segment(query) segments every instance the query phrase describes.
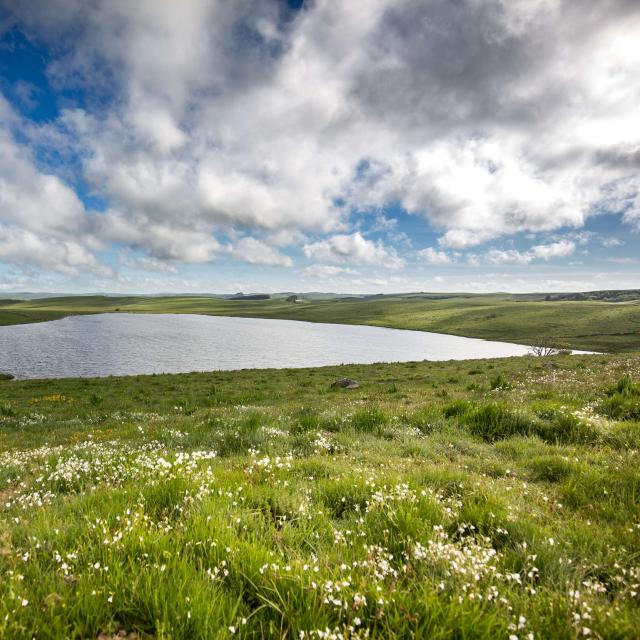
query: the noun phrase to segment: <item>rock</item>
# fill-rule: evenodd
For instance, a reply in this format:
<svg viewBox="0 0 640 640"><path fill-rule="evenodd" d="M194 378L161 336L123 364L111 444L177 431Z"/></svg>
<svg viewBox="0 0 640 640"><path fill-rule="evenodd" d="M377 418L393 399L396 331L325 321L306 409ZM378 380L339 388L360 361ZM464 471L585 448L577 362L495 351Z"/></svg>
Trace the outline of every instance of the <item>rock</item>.
<svg viewBox="0 0 640 640"><path fill-rule="evenodd" d="M343 379L337 380L331 383L331 388L337 388L356 389L360 386L358 382L351 379L345 378Z"/></svg>

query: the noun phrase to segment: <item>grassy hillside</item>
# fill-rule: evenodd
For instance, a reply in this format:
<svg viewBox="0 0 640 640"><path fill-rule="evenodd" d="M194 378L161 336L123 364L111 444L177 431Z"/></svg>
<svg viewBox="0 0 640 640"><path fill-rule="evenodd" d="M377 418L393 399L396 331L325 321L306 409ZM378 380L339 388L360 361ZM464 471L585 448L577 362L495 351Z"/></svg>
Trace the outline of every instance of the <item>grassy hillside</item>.
<svg viewBox="0 0 640 640"><path fill-rule="evenodd" d="M318 322L361 324L447 333L464 336L530 344L545 336L568 348L613 352L640 350L640 300L618 303L593 300L583 301L558 301L532 300L525 296L452 294L448 297L423 295L403 296L373 296L358 298L323 300L308 300L300 304L293 304L281 299L250 301L203 297L113 297L91 296L15 301L0 301L0 325L52 319L72 314L107 312L186 313L291 319Z"/></svg>
<svg viewBox="0 0 640 640"><path fill-rule="evenodd" d="M620 355L489 360L75 380L0 382L0 638L263 638L637 638L640 621L640 386L640 356ZM359 390L331 389L330 382L345 375L361 382Z"/></svg>

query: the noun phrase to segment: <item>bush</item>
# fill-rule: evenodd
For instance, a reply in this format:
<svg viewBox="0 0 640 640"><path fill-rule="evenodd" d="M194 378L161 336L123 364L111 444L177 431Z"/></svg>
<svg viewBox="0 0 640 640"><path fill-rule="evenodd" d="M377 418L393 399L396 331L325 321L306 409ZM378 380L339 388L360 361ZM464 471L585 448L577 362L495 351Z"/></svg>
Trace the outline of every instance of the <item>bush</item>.
<svg viewBox="0 0 640 640"><path fill-rule="evenodd" d="M5 373L0 372L0 381L4 381L13 380L14 378L15 377L11 374Z"/></svg>

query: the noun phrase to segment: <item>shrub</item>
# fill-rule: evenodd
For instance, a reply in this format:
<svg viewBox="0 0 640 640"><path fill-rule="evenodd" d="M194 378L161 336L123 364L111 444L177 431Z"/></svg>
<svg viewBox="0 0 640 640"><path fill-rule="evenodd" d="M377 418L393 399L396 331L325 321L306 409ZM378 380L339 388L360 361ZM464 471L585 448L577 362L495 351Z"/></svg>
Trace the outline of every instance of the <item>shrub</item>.
<svg viewBox="0 0 640 640"><path fill-rule="evenodd" d="M1 373L0 371L0 381L6 381L11 380L15 377L11 374L5 373Z"/></svg>

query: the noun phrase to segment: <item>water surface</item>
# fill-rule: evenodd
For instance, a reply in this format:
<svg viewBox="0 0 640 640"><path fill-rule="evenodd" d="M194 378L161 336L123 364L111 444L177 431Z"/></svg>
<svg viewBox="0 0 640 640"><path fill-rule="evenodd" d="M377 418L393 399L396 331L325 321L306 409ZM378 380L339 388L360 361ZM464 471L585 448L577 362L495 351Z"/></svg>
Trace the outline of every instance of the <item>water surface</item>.
<svg viewBox="0 0 640 640"><path fill-rule="evenodd" d="M16 378L83 377L259 368L309 367L338 364L486 358L524 355L529 350L526 346L433 333L353 325L311 323L299 321L178 314L138 314L113 313L70 317L50 322L0 327L0 372L12 373Z"/></svg>

